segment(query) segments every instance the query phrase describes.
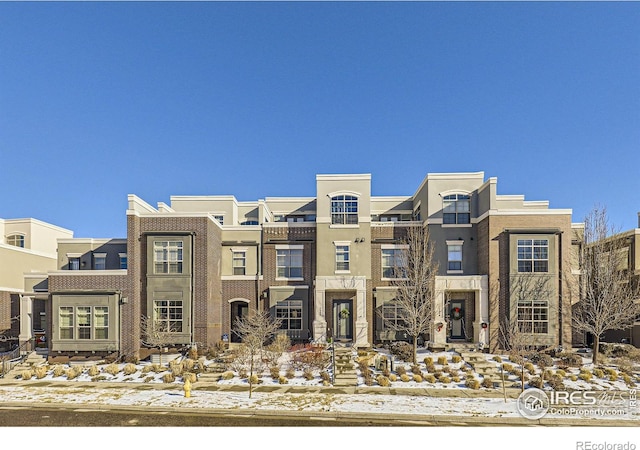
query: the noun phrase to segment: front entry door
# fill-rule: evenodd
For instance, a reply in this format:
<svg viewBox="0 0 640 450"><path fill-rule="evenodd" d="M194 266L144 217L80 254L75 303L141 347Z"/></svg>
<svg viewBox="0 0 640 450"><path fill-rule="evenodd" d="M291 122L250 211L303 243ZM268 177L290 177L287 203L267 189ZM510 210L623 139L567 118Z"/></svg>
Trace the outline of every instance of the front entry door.
<svg viewBox="0 0 640 450"><path fill-rule="evenodd" d="M233 302L231 309L231 334L230 341L234 343L242 342L241 338L234 332L236 325L236 321L243 318L247 316L249 311L249 304L244 302Z"/></svg>
<svg viewBox="0 0 640 450"><path fill-rule="evenodd" d="M353 340L352 325L353 316L352 311L353 300L334 300L333 305L333 322L335 331L334 338L337 340Z"/></svg>
<svg viewBox="0 0 640 450"><path fill-rule="evenodd" d="M463 311L464 304L464 300L452 300L450 304L450 314L451 322L450 339L464 339L464 309Z"/></svg>

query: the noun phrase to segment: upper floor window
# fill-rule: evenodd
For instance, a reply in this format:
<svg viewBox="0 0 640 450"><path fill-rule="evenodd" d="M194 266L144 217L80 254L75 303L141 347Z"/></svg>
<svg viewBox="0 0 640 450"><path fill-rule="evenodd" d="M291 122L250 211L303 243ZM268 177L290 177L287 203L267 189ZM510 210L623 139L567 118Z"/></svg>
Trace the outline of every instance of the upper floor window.
<svg viewBox="0 0 640 450"><path fill-rule="evenodd" d="M401 248L384 248L381 250L382 256L382 278L402 278L406 277L406 270L405 249Z"/></svg>
<svg viewBox="0 0 640 450"><path fill-rule="evenodd" d="M242 221L240 225L244 226L251 225L259 225L259 222L256 220L247 220L243 222Z"/></svg>
<svg viewBox="0 0 640 450"><path fill-rule="evenodd" d="M154 244L154 273L165 274L178 274L183 272L183 241L156 241Z"/></svg>
<svg viewBox="0 0 640 450"><path fill-rule="evenodd" d="M120 269L127 269L128 265L127 253L119 253L119 265Z"/></svg>
<svg viewBox="0 0 640 450"><path fill-rule="evenodd" d="M455 243L447 244L448 252L448 271L462 271L462 243L456 242Z"/></svg>
<svg viewBox="0 0 640 450"><path fill-rule="evenodd" d="M350 245L336 245L336 271L343 272L350 270Z"/></svg>
<svg viewBox="0 0 640 450"><path fill-rule="evenodd" d="M443 224L470 224L470 196L465 194L453 194L444 196L443 201Z"/></svg>
<svg viewBox="0 0 640 450"><path fill-rule="evenodd" d="M518 272L548 272L548 257L549 243L548 239L519 239L517 242L517 250Z"/></svg>
<svg viewBox="0 0 640 450"><path fill-rule="evenodd" d="M6 242L9 246L10 245L22 248L26 247L25 246L25 236L20 234L13 234L15 235L10 235L6 237Z"/></svg>
<svg viewBox="0 0 640 450"><path fill-rule="evenodd" d="M287 248L285 249L277 249L276 252L277 259L276 263L277 269L277 277L284 278L303 278L303 248Z"/></svg>
<svg viewBox="0 0 640 450"><path fill-rule="evenodd" d="M94 270L105 270L106 268L106 253L95 253L93 254L94 262Z"/></svg>
<svg viewBox="0 0 640 450"><path fill-rule="evenodd" d="M80 270L80 258L78 257L70 257L69 260L68 266L69 270Z"/></svg>
<svg viewBox="0 0 640 450"><path fill-rule="evenodd" d="M222 215L216 215L212 216L221 224L219 225L224 225L224 216Z"/></svg>
<svg viewBox="0 0 640 450"><path fill-rule="evenodd" d="M349 195L339 195L331 198L331 224L358 224L358 201L357 197Z"/></svg>
<svg viewBox="0 0 640 450"><path fill-rule="evenodd" d="M233 261L232 260L233 270L233 275L246 275L246 251L234 250L232 255Z"/></svg>

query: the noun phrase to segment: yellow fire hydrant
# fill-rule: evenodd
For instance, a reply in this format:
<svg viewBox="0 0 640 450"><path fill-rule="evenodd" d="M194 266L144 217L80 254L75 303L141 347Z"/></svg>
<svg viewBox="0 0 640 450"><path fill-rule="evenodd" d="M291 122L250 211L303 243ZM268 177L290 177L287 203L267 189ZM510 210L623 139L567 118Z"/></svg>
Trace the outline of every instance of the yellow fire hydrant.
<svg viewBox="0 0 640 450"><path fill-rule="evenodd" d="M191 388L191 383L189 379L188 379L184 382L183 391L184 389L184 394L186 398L190 398Z"/></svg>

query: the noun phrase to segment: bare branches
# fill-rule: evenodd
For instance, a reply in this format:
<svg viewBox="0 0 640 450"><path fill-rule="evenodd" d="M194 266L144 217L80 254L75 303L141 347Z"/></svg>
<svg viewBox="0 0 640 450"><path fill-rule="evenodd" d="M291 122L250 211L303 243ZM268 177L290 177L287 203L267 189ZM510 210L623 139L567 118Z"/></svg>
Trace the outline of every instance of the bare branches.
<svg viewBox="0 0 640 450"><path fill-rule="evenodd" d="M162 349L172 342L172 333L176 333L176 331L167 320L159 321L143 315L141 319L142 343L149 347L158 348L160 360L160 364L162 364Z"/></svg>
<svg viewBox="0 0 640 450"><path fill-rule="evenodd" d="M581 283L579 287L580 295L579 302L574 306L573 323L575 328L581 331L591 333L594 337L593 362L597 363L599 340L607 330L622 330L631 327L640 312L639 296L640 292L637 285L631 282L631 275L627 269L628 252L624 236L615 234L615 230L609 223L605 208L596 208L585 218L584 237L584 244L581 249L580 256Z"/></svg>

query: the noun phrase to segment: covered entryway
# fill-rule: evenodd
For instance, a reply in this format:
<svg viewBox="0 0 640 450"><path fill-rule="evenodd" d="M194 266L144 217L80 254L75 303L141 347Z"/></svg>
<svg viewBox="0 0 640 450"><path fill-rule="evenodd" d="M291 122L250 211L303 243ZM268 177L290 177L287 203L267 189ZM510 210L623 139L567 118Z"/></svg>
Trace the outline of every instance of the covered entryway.
<svg viewBox="0 0 640 450"><path fill-rule="evenodd" d="M248 316L249 312L249 300L243 299L234 299L230 301L231 305L230 311L231 311L230 323L231 325L231 331L230 342L234 343L238 343L243 342L235 332L237 319L238 320Z"/></svg>
<svg viewBox="0 0 640 450"><path fill-rule="evenodd" d="M333 311L332 316L335 332L334 330L334 337L336 341L353 341L353 300L344 300L340 299L338 300L333 300L332 311Z"/></svg>
<svg viewBox="0 0 640 450"><path fill-rule="evenodd" d="M461 340L466 339L465 320L465 300L451 300L449 304L450 312L450 327L449 340Z"/></svg>

